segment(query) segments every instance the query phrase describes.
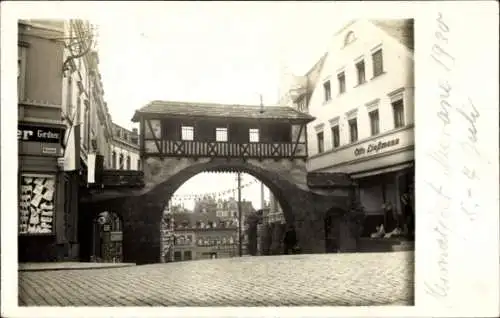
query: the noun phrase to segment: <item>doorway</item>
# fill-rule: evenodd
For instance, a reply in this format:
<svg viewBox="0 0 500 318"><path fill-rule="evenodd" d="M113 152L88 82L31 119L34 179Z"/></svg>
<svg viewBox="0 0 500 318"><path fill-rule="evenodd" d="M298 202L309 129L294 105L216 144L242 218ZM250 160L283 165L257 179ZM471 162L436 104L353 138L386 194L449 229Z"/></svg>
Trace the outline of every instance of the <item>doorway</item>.
<svg viewBox="0 0 500 318"><path fill-rule="evenodd" d="M97 262L116 262L118 263L123 261L123 223L119 216L115 213L106 211L99 214L93 221L93 240L91 260Z"/></svg>

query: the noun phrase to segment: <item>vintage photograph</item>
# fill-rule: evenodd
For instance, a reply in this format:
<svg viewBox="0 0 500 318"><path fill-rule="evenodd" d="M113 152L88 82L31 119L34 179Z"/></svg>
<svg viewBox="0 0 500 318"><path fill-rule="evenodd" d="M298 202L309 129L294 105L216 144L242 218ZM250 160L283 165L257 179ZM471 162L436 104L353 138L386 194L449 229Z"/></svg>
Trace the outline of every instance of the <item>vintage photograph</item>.
<svg viewBox="0 0 500 318"><path fill-rule="evenodd" d="M128 19L90 20L69 17L64 20L18 19L18 225L18 306L341 306L414 305L415 175L414 132L414 19L348 19L332 22L328 12L286 9L282 15L264 9L238 13L236 9L206 11L190 9ZM306 15L308 23L297 23Z"/></svg>

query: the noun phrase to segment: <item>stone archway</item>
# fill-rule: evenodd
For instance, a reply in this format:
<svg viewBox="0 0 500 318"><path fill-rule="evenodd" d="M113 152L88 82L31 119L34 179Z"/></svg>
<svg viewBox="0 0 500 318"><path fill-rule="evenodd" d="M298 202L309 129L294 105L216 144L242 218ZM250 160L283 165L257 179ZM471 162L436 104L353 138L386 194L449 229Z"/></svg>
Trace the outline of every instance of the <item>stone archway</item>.
<svg viewBox="0 0 500 318"><path fill-rule="evenodd" d="M215 171L230 171L247 173L262 181L276 197L281 204L286 222L294 227L297 234L298 244L302 253L320 253L325 252L324 219L324 213L332 208L345 209L349 198L313 192L306 185L305 163L291 163L287 160L264 162L256 160L230 159L215 159L169 158L165 159L149 158L144 162L145 188L138 194L125 196L84 204L82 208L91 211L108 210L119 211L123 218L124 225L123 234L123 256L125 262L148 263L155 263L160 261L161 250L160 235L160 226L164 208L176 190L185 182L192 177L202 172Z"/></svg>

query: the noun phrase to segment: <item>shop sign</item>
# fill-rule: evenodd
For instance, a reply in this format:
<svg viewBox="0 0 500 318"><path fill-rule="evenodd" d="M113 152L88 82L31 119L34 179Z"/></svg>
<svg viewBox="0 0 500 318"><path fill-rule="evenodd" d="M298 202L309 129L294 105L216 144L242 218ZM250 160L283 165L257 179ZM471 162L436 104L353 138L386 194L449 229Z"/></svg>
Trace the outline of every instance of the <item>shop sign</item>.
<svg viewBox="0 0 500 318"><path fill-rule="evenodd" d="M45 154L56 154L57 152L57 148L53 147L42 147L42 153Z"/></svg>
<svg viewBox="0 0 500 318"><path fill-rule="evenodd" d="M62 128L47 127L27 125L18 125L18 131L17 135L19 140L24 141L29 141L49 143L60 143L63 138L64 133L64 129Z"/></svg>
<svg viewBox="0 0 500 318"><path fill-rule="evenodd" d="M399 138L389 140L385 141L380 141L377 143L372 143L367 145L369 146L358 147L354 150L354 154L356 157L367 154L375 154L381 151L381 150L395 146L399 144Z"/></svg>
<svg viewBox="0 0 500 318"><path fill-rule="evenodd" d="M123 235L123 233L121 232L110 232L110 241L122 241Z"/></svg>

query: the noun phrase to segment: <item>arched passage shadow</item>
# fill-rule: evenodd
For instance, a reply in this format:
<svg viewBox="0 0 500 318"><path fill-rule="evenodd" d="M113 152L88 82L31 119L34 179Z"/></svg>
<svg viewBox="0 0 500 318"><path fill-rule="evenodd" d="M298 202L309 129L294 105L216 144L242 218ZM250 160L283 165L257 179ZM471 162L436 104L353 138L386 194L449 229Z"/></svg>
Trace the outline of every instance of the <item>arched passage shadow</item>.
<svg viewBox="0 0 500 318"><path fill-rule="evenodd" d="M346 198L341 198L320 194L302 189L281 174L257 166L243 160L219 160L215 159L208 162L195 162L171 175L165 177L149 191L139 196L112 199L88 204L84 208L97 211L108 210L119 211L123 218L124 223L123 240L123 253L124 261L140 263L154 263L160 261L160 227L164 208L177 189L188 180L199 173L211 171L226 171L247 173L262 181L276 197L282 207L286 223L293 226L296 230L299 248L304 253L316 253L325 251L324 236L324 213L334 207L340 209L345 206Z"/></svg>

